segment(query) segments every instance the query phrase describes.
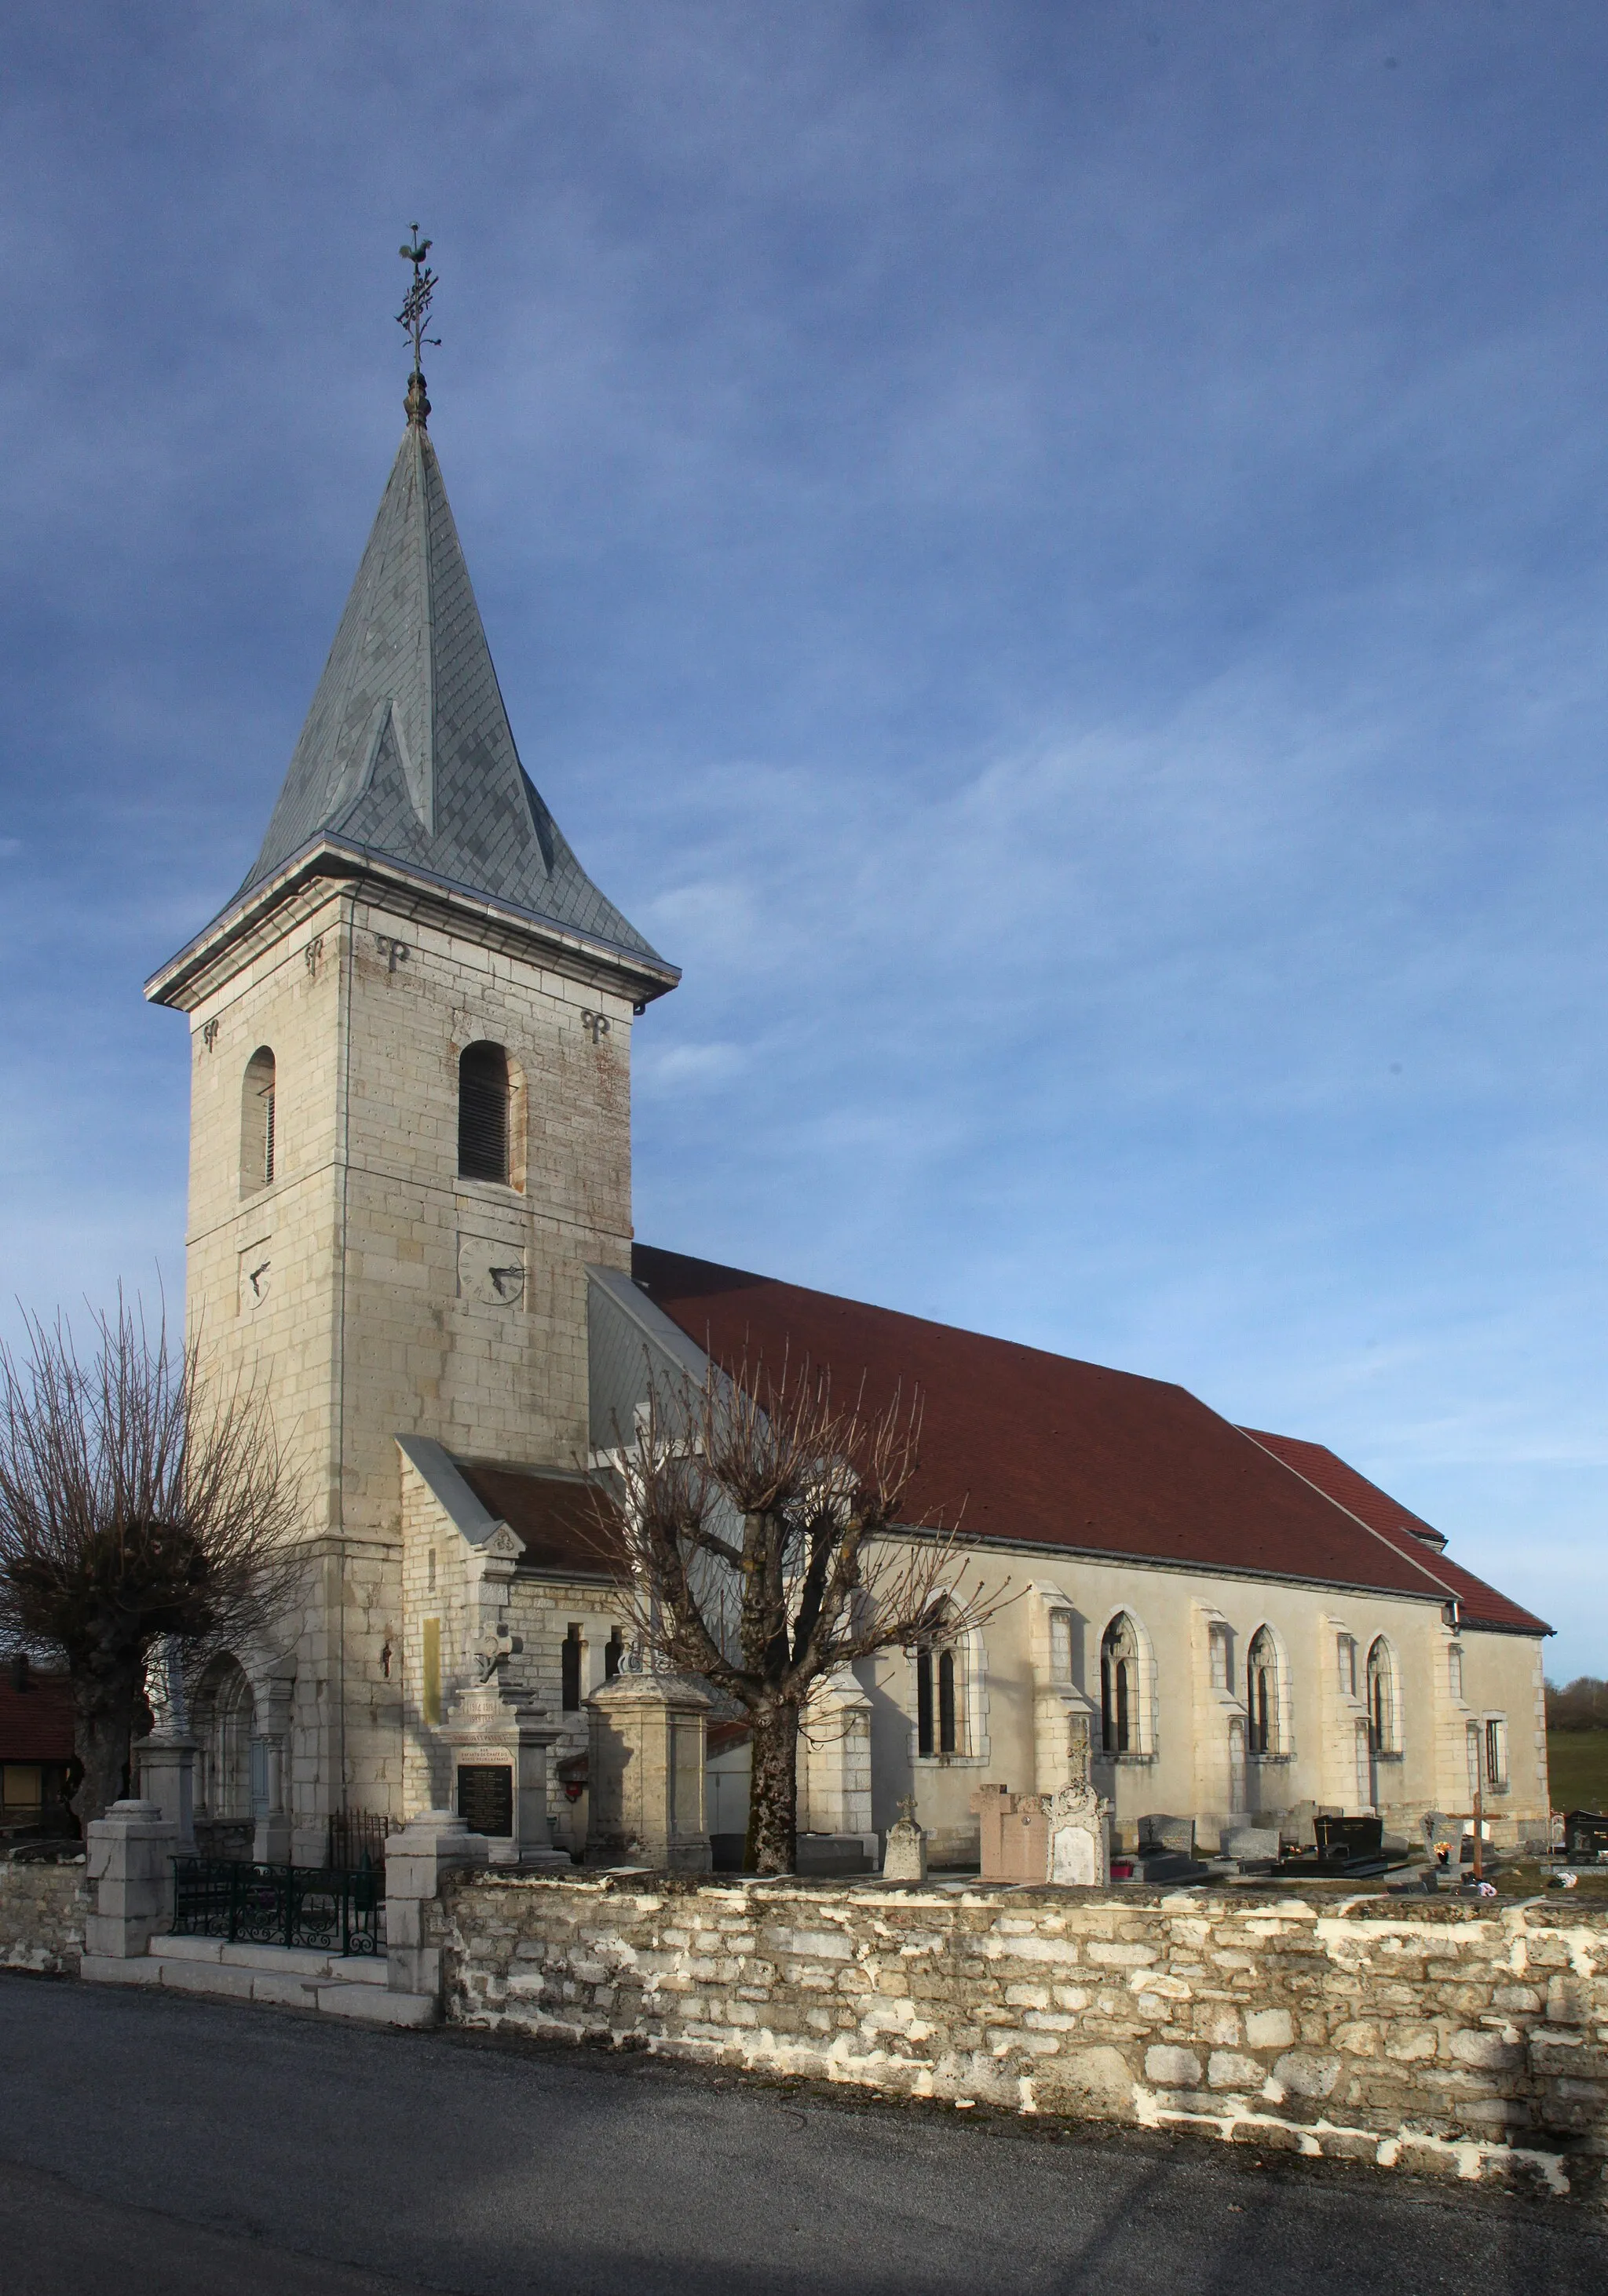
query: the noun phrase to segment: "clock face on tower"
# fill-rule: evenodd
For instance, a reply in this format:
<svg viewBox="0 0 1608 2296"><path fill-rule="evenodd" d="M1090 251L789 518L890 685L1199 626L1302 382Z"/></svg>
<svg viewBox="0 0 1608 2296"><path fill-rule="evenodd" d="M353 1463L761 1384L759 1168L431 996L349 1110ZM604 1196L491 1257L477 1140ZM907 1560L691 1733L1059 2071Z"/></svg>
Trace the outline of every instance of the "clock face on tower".
<svg viewBox="0 0 1608 2296"><path fill-rule="evenodd" d="M458 1256L458 1296L494 1309L517 1310L523 1303L526 1276L524 1247L486 1236L460 1234Z"/></svg>

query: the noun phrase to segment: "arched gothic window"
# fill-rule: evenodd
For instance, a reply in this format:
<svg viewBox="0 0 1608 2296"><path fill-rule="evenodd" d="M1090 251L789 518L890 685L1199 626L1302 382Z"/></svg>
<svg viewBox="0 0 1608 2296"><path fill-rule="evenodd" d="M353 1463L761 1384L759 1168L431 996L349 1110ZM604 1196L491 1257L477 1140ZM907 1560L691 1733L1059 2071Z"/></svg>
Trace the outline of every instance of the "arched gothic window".
<svg viewBox="0 0 1608 2296"><path fill-rule="evenodd" d="M937 1650L923 1648L916 1653L918 1751L923 1756L952 1755L961 1751L959 1740L960 1713L956 1695L956 1659L952 1646Z"/></svg>
<svg viewBox="0 0 1608 2296"><path fill-rule="evenodd" d="M458 1177L507 1185L510 1178L510 1078L507 1055L503 1046L485 1040L468 1046L460 1056L459 1070Z"/></svg>
<svg viewBox="0 0 1608 2296"><path fill-rule="evenodd" d="M972 1751L968 1729L969 1685L966 1662L967 1637L964 1626L946 1603L934 1612L928 1639L917 1647L915 1656L917 1754L925 1758L963 1756Z"/></svg>
<svg viewBox="0 0 1608 2296"><path fill-rule="evenodd" d="M249 1195L273 1183L275 1175L276 1130L275 1119L276 1064L273 1050L260 1046L247 1064L242 1086L241 1169L241 1193Z"/></svg>
<svg viewBox="0 0 1608 2296"><path fill-rule="evenodd" d="M1252 1756L1273 1756L1283 1751L1279 1651L1270 1630L1263 1626L1252 1638L1248 1653L1247 1705L1249 1719L1249 1751Z"/></svg>
<svg viewBox="0 0 1608 2296"><path fill-rule="evenodd" d="M1120 1613L1106 1628L1101 1647L1102 1742L1106 1755L1126 1754L1141 1751L1139 1645L1132 1620L1125 1613Z"/></svg>
<svg viewBox="0 0 1608 2296"><path fill-rule="evenodd" d="M1387 1638L1380 1636L1372 1644L1367 1659L1366 1677L1368 1716L1375 1755L1394 1755L1400 1751L1399 1704L1394 1655Z"/></svg>

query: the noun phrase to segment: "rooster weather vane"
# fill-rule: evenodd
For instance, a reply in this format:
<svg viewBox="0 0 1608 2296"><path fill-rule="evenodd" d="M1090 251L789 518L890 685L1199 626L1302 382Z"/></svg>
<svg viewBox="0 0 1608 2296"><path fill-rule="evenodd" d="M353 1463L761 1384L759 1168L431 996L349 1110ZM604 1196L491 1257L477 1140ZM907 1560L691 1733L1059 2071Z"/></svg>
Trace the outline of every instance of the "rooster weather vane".
<svg viewBox="0 0 1608 2296"><path fill-rule="evenodd" d="M397 318L412 342L413 365L405 406L409 423L424 429L431 408L422 366L422 349L426 344L439 348L440 339L429 337L423 332L429 321L437 277L425 264L432 242L420 237L418 223L411 224L412 244L404 243L398 251L403 259L413 263L414 275Z"/></svg>

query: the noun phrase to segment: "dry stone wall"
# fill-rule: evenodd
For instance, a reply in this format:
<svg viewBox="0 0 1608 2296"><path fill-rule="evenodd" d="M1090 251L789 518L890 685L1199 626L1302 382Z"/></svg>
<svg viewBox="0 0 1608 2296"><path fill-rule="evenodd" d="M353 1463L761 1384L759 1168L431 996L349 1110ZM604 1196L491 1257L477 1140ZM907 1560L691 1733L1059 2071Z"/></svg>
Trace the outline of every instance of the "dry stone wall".
<svg viewBox="0 0 1608 2296"><path fill-rule="evenodd" d="M783 1882L697 1882L643 1874L546 1880L474 1871L452 1877L431 1913L442 1952L447 2015L466 2023L622 2046L925 2096L1163 2128L1450 2176L1529 2177L1556 2192L1601 2191L1608 2155L1608 1914L1556 1901L1503 1905L1143 1893Z"/></svg>
<svg viewBox="0 0 1608 2296"><path fill-rule="evenodd" d="M79 1967L89 1902L84 1858L80 1857L68 1863L37 1863L7 1857L0 1861L0 1967L25 1970L43 1974L76 1974Z"/></svg>

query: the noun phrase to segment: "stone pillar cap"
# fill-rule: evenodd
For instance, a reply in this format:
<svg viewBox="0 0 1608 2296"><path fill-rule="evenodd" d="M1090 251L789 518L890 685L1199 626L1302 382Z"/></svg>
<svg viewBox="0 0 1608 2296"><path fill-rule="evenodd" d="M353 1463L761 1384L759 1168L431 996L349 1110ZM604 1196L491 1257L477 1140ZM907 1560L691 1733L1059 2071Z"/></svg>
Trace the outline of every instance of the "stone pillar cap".
<svg viewBox="0 0 1608 2296"><path fill-rule="evenodd" d="M709 1692L693 1677L672 1672L621 1673L593 1692L586 1702L588 1706L656 1702L707 1710L713 1702Z"/></svg>

